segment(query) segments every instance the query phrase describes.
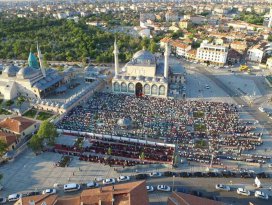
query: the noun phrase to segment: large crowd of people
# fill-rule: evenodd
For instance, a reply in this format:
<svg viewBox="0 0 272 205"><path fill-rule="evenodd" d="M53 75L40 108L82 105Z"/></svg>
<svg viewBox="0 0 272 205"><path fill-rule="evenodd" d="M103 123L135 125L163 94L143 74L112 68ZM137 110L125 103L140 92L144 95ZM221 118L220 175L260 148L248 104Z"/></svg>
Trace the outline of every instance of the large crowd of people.
<svg viewBox="0 0 272 205"><path fill-rule="evenodd" d="M138 97L130 95L106 93L101 92L95 94L88 102L73 109L57 124L58 129L78 131L107 135L127 137L151 140L160 140L166 142L178 144L180 149L185 151L180 155L187 156L187 153L194 153L194 149L200 149L205 161L211 161L211 154L220 154L227 152L255 149L256 146L261 144L260 133L253 133L254 126L243 123L239 119L239 114L238 109L235 105L221 102L197 101L191 101L150 97L146 96ZM100 147L108 147L109 145L96 141L93 146ZM116 156L126 156L125 151L116 151ZM119 146L115 145L116 150L120 150Z"/></svg>

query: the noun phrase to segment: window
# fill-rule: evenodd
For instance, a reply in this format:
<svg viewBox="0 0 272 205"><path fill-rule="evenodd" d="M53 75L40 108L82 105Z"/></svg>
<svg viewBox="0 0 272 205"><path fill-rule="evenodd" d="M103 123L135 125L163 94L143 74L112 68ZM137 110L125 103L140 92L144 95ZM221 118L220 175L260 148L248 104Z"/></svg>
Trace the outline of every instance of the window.
<svg viewBox="0 0 272 205"><path fill-rule="evenodd" d="M153 95L157 95L158 93L158 87L155 85L153 85L151 89L151 94Z"/></svg>
<svg viewBox="0 0 272 205"><path fill-rule="evenodd" d="M116 92L120 92L120 84L117 82L115 82L114 85L114 91Z"/></svg>
<svg viewBox="0 0 272 205"><path fill-rule="evenodd" d="M127 86L125 82L122 82L121 85L121 92L127 92Z"/></svg>
<svg viewBox="0 0 272 205"><path fill-rule="evenodd" d="M144 87L144 92L146 95L150 95L150 87L147 83Z"/></svg>
<svg viewBox="0 0 272 205"><path fill-rule="evenodd" d="M165 86L161 85L159 88L159 95L165 95Z"/></svg>
<svg viewBox="0 0 272 205"><path fill-rule="evenodd" d="M133 83L129 83L128 88L128 92L130 93L134 93L134 84Z"/></svg>

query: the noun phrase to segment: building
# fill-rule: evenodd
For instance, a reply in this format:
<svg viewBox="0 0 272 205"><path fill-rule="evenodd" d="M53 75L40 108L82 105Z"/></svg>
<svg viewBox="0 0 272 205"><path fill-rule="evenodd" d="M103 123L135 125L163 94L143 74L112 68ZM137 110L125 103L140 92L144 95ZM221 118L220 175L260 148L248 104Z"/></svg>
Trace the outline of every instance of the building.
<svg viewBox="0 0 272 205"><path fill-rule="evenodd" d="M8 150L14 150L17 143L17 139L16 135L12 133L8 133L6 132L0 131L0 140L7 144L8 148Z"/></svg>
<svg viewBox="0 0 272 205"><path fill-rule="evenodd" d="M266 66L271 72L272 70L272 57L271 57L267 59Z"/></svg>
<svg viewBox="0 0 272 205"><path fill-rule="evenodd" d="M36 196L24 197L18 200L14 205L29 205L33 204L38 205L81 205L102 205L106 204L123 205L147 205L149 204L145 181L138 181L135 182L120 184L92 189L84 190L80 195L67 197L60 197L56 195L40 195Z"/></svg>
<svg viewBox="0 0 272 205"><path fill-rule="evenodd" d="M166 22L177 22L179 19L178 14L175 12L171 11L167 11L165 15Z"/></svg>
<svg viewBox="0 0 272 205"><path fill-rule="evenodd" d="M116 41L114 45L115 67L115 75L112 81L112 91L115 93L123 93L130 94L138 96L146 95L150 96L163 97L167 97L168 91L168 84L169 64L168 60L170 53L170 49L167 43L165 49L164 55L165 59L164 62L160 62L152 53L144 49L139 51L134 54L132 59L121 69L119 68L118 57L119 52L117 46Z"/></svg>
<svg viewBox="0 0 272 205"><path fill-rule="evenodd" d="M266 49L267 44L268 43L265 42L255 45L248 49L247 54L247 60L253 62L261 63L263 59L265 56Z"/></svg>
<svg viewBox="0 0 272 205"><path fill-rule="evenodd" d="M178 23L179 27L179 28L183 29L187 29L192 25L190 20L189 19L186 19L182 20Z"/></svg>
<svg viewBox="0 0 272 205"><path fill-rule="evenodd" d="M31 99L38 99L43 98L54 90L61 85L62 77L58 73L58 72L52 69L45 69L41 66L42 64L42 56L40 52L38 48L38 53L40 62L39 64L36 57L30 52L28 60L28 66L22 68L16 67L18 66L10 65L4 66L3 72L0 76L0 94L4 100L10 100L15 98L19 96L24 96Z"/></svg>
<svg viewBox="0 0 272 205"><path fill-rule="evenodd" d="M236 50L232 49L230 49L228 53L227 60L228 64L233 64L240 63L240 62L242 58L242 54Z"/></svg>
<svg viewBox="0 0 272 205"><path fill-rule="evenodd" d="M246 41L234 41L230 44L230 48L231 48L237 51L245 52L247 48L247 44Z"/></svg>
<svg viewBox="0 0 272 205"><path fill-rule="evenodd" d="M196 196L179 192L173 192L169 197L168 196L167 205L224 205L224 203L217 201L212 200L201 197Z"/></svg>
<svg viewBox="0 0 272 205"><path fill-rule="evenodd" d="M186 44L179 41L174 41L172 44L172 46L176 48L176 55L180 57L185 57L187 52L190 50L191 50L191 45Z"/></svg>
<svg viewBox="0 0 272 205"><path fill-rule="evenodd" d="M7 133L11 133L15 135L19 140L24 138L29 135L31 135L38 129L39 125L37 122L23 117L12 117L10 118L6 118L1 121L0 122L0 130L3 132Z"/></svg>
<svg viewBox="0 0 272 205"><path fill-rule="evenodd" d="M226 63L228 54L228 48L227 48L224 46L210 44L206 41L203 41L200 46L197 50L196 59L201 62L214 64L219 65L223 65Z"/></svg>

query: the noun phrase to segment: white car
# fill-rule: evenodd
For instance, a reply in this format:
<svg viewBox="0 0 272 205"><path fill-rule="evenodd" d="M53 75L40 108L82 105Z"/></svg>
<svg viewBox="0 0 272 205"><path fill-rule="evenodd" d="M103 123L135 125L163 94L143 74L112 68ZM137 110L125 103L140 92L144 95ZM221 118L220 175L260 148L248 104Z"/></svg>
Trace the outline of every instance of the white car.
<svg viewBox="0 0 272 205"><path fill-rule="evenodd" d="M128 176L119 176L117 179L118 182L130 181L130 177Z"/></svg>
<svg viewBox="0 0 272 205"><path fill-rule="evenodd" d="M147 192L153 192L154 191L154 187L152 186L146 186Z"/></svg>
<svg viewBox="0 0 272 205"><path fill-rule="evenodd" d="M265 112L264 108L262 107L260 107L258 108L260 112Z"/></svg>
<svg viewBox="0 0 272 205"><path fill-rule="evenodd" d="M91 181L87 183L86 186L88 188L95 188L99 187L99 184L93 181Z"/></svg>
<svg viewBox="0 0 272 205"><path fill-rule="evenodd" d="M210 86L209 85L205 85L206 89L210 89Z"/></svg>
<svg viewBox="0 0 272 205"><path fill-rule="evenodd" d="M220 184L216 184L215 188L218 190L221 190L230 191L230 187L226 185Z"/></svg>
<svg viewBox="0 0 272 205"><path fill-rule="evenodd" d="M268 164L268 167L271 168L272 168L272 164Z"/></svg>
<svg viewBox="0 0 272 205"><path fill-rule="evenodd" d="M158 191L162 191L169 192L171 191L171 188L169 186L165 185L158 185L157 188Z"/></svg>
<svg viewBox="0 0 272 205"><path fill-rule="evenodd" d="M242 188L238 188L237 190L237 194L246 196L250 196L250 191L246 190L248 189Z"/></svg>
<svg viewBox="0 0 272 205"><path fill-rule="evenodd" d="M13 202L19 200L21 197L22 199L22 194L14 193L16 194L12 194L8 196L8 200L9 202Z"/></svg>
<svg viewBox="0 0 272 205"><path fill-rule="evenodd" d="M264 199L267 200L269 199L268 195L261 191L255 191L255 197L258 198Z"/></svg>
<svg viewBox="0 0 272 205"><path fill-rule="evenodd" d="M42 194L56 194L56 189L46 189L42 191Z"/></svg>
<svg viewBox="0 0 272 205"><path fill-rule="evenodd" d="M109 179L104 179L103 182L104 186L105 185L115 184L115 179L113 178L107 178Z"/></svg>
<svg viewBox="0 0 272 205"><path fill-rule="evenodd" d="M152 172L148 175L150 175L150 177L161 177L162 175L162 173L158 172Z"/></svg>

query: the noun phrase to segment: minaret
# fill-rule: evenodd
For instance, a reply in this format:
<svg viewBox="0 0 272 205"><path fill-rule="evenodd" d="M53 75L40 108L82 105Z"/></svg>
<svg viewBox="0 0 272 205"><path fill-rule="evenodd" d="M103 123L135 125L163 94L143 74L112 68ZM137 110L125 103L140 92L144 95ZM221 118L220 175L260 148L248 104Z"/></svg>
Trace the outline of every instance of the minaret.
<svg viewBox="0 0 272 205"><path fill-rule="evenodd" d="M164 60L164 78L168 79L166 78L168 78L169 65L169 61L170 49L168 43L165 44Z"/></svg>
<svg viewBox="0 0 272 205"><path fill-rule="evenodd" d="M114 52L113 50L115 65L115 76L119 75L118 74L119 66L118 58L119 52L117 45L116 39L115 38L114 47Z"/></svg>
<svg viewBox="0 0 272 205"><path fill-rule="evenodd" d="M39 48L39 45L37 41L37 49L39 61L41 71L44 77L46 77L46 75L43 65L43 57Z"/></svg>
<svg viewBox="0 0 272 205"><path fill-rule="evenodd" d="M270 8L269 19L268 28L271 28L272 24L272 6L270 2Z"/></svg>

